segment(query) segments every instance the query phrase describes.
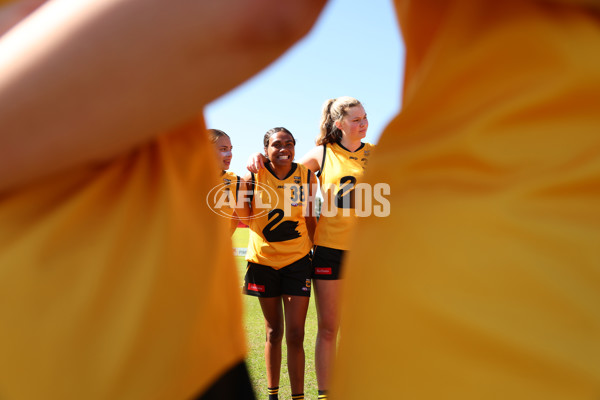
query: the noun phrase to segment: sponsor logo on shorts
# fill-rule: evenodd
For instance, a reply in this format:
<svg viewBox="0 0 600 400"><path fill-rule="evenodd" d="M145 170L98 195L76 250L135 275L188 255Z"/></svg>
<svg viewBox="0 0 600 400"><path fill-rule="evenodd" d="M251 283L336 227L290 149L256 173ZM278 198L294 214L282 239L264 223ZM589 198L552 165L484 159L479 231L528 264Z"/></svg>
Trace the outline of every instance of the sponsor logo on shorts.
<svg viewBox="0 0 600 400"><path fill-rule="evenodd" d="M315 273L321 275L331 275L332 273L332 269L330 268L322 268L318 267L315 269Z"/></svg>
<svg viewBox="0 0 600 400"><path fill-rule="evenodd" d="M306 287L303 287L302 290L305 291L310 291L310 288Z"/></svg>
<svg viewBox="0 0 600 400"><path fill-rule="evenodd" d="M311 287L311 279L306 279L306 287L309 288Z"/></svg>
<svg viewBox="0 0 600 400"><path fill-rule="evenodd" d="M263 293L265 292L265 286L263 285L259 285L251 283L249 283L247 289L251 291L255 291Z"/></svg>

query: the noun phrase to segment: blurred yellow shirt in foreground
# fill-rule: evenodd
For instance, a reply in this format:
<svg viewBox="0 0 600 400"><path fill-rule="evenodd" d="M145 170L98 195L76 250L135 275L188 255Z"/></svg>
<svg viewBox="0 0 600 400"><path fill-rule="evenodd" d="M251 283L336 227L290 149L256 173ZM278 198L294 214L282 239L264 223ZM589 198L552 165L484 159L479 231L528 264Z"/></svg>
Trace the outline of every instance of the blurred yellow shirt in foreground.
<svg viewBox="0 0 600 400"><path fill-rule="evenodd" d="M403 109L383 134L365 180L391 184L391 215L386 218L372 217L359 221L344 284L341 340L332 399L600 399L600 4L596 1L422 1L396 1L407 53Z"/></svg>

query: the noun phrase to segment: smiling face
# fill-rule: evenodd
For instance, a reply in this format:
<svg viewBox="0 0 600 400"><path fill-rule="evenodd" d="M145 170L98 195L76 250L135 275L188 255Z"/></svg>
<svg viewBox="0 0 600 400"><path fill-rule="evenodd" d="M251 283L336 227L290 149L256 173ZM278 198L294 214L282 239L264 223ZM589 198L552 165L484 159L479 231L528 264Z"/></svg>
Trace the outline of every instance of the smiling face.
<svg viewBox="0 0 600 400"><path fill-rule="evenodd" d="M352 140L362 140L366 135L368 127L368 122L367 115L362 105L357 105L349 108L346 114L342 119L335 122L336 127L342 131L344 136Z"/></svg>
<svg viewBox="0 0 600 400"><path fill-rule="evenodd" d="M295 155L295 146L293 137L289 134L280 130L270 136L268 145L265 149L266 156L274 166L280 166L291 165Z"/></svg>
<svg viewBox="0 0 600 400"><path fill-rule="evenodd" d="M217 156L218 163L220 169L224 171L228 169L230 165L232 157L232 147L231 142L229 137L225 136L221 136L214 144Z"/></svg>

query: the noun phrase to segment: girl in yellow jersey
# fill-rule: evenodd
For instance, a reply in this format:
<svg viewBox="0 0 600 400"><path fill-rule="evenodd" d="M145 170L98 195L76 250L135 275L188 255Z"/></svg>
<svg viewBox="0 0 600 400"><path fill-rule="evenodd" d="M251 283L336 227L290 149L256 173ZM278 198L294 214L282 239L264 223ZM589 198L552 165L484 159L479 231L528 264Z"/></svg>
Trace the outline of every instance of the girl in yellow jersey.
<svg viewBox="0 0 600 400"><path fill-rule="evenodd" d="M244 282L244 293L258 297L265 319L266 330L265 357L267 368L267 380L270 400L277 399L280 373L282 339L285 325L286 342L288 351L288 368L293 399L303 399L305 361L303 343L305 322L311 288L311 261L309 257L316 221L312 214L313 186L315 182L312 172L302 165L293 162L295 151L295 139L287 129L279 127L268 131L264 137L264 147L268 164L256 174L250 172L245 178L245 188L253 190L251 202L244 202L245 207L240 216L249 219L250 236L247 256L248 266Z"/></svg>
<svg viewBox="0 0 600 400"><path fill-rule="evenodd" d="M368 129L368 119L362 104L356 99L348 96L327 100L322 108L321 132L316 141L317 146L299 161L312 171L317 171L324 200L315 235L315 243L312 278L314 282L318 320L318 329L315 352L315 360L320 399L325 399L329 385L330 367L335 354L338 329L340 274L341 263L345 252L350 249L350 236L356 221L355 204L355 188L360 182L374 147L372 144L362 142ZM254 170L261 168L264 158L256 154L250 157L249 169Z"/></svg>
<svg viewBox="0 0 600 400"><path fill-rule="evenodd" d="M318 171L322 195L324 199L315 235L315 245L313 263L313 275L318 321L318 329L315 350L315 364L320 399L326 399L330 383L330 369L335 355L339 322L341 265L344 253L350 249L350 236L356 221L355 208L356 195L355 186L360 183L374 145L362 142L367 133L368 125L367 114L359 101L349 96L326 101L322 109L321 132L316 141L317 146L300 161L305 165Z"/></svg>
<svg viewBox="0 0 600 400"><path fill-rule="evenodd" d="M215 191L211 197L213 201L213 209L221 216L229 219L230 232L232 236L238 225L239 219L236 213L236 207L240 185L240 177L231 171L227 171L231 162L233 147L229 136L221 130L213 129L209 129L208 132L210 141L214 146L219 167L221 172L220 177L222 180L222 185Z"/></svg>

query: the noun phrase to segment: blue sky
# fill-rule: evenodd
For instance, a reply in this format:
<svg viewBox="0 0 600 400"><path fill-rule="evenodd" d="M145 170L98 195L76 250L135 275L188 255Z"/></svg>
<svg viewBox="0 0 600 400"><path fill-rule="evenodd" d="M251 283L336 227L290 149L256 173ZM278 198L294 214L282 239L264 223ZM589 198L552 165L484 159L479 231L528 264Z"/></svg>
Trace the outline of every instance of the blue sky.
<svg viewBox="0 0 600 400"><path fill-rule="evenodd" d="M246 173L246 160L252 152L262 151L262 138L266 131L277 126L284 126L292 132L297 140L296 159L300 158L315 145L314 140L317 135L322 103L327 99L347 95L359 99L365 107L370 125L366 140L375 144L385 126L400 108L401 79L403 72L404 53L391 0L330 0L311 32L274 63L250 80L207 106L205 112L207 127L225 130L230 136L234 147L232 163L230 169L240 176Z"/></svg>

